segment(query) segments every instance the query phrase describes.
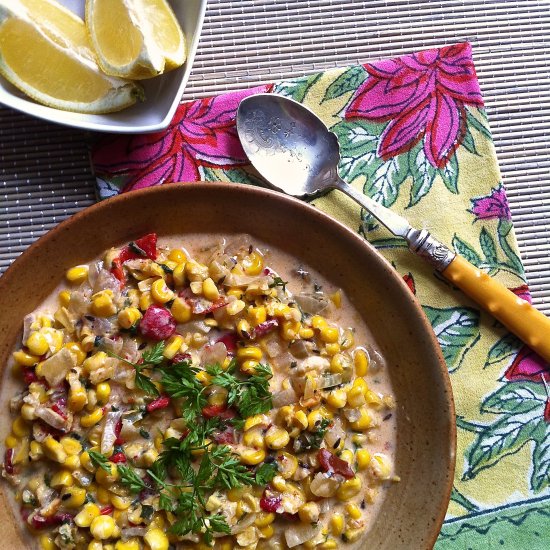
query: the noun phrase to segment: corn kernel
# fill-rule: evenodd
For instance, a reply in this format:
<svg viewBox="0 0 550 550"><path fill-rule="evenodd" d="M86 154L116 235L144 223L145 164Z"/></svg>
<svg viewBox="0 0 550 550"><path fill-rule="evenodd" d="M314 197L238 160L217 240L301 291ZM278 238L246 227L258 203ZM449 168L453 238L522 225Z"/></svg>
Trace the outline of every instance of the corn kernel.
<svg viewBox="0 0 550 550"><path fill-rule="evenodd" d="M80 442L72 437L68 436L60 438L60 442L63 448L68 455L78 455L82 450L82 446Z"/></svg>
<svg viewBox="0 0 550 550"><path fill-rule="evenodd" d="M339 409L345 407L347 402L347 394L345 390L341 389L337 389L330 392L326 400L328 405L336 409Z"/></svg>
<svg viewBox="0 0 550 550"><path fill-rule="evenodd" d="M102 408L98 408L89 414L81 417L80 423L82 427L87 428L91 427L95 425L102 420L104 414Z"/></svg>
<svg viewBox="0 0 550 550"><path fill-rule="evenodd" d="M43 449L41 443L40 443L36 441L31 441L30 444L29 456L32 461L40 460L43 456L44 454Z"/></svg>
<svg viewBox="0 0 550 550"><path fill-rule="evenodd" d="M215 301L219 299L220 295L219 291L217 287L212 278L208 277L203 282L202 288L202 292L205 298L210 301Z"/></svg>
<svg viewBox="0 0 550 550"><path fill-rule="evenodd" d="M267 539L272 537L274 533L274 529L272 525L268 525L263 527L258 528L259 534L260 534L260 538L264 538Z"/></svg>
<svg viewBox="0 0 550 550"><path fill-rule="evenodd" d="M376 409L380 409L383 405L383 401L381 397L375 392L369 389L365 392L365 400L367 404Z"/></svg>
<svg viewBox="0 0 550 550"><path fill-rule="evenodd" d="M7 436L5 440L5 444L6 448L11 449L15 448L18 444L19 440L15 435L11 434Z"/></svg>
<svg viewBox="0 0 550 550"><path fill-rule="evenodd" d="M354 354L354 360L355 372L357 376L363 377L367 375L368 371L369 364L369 360L368 355L366 351L360 348L357 348Z"/></svg>
<svg viewBox="0 0 550 550"><path fill-rule="evenodd" d="M53 488L69 487L74 484L74 480L70 471L65 470L61 470L53 475L51 479L50 486Z"/></svg>
<svg viewBox="0 0 550 550"><path fill-rule="evenodd" d="M96 493L97 498L98 502L105 505L110 503L110 495L111 495L110 491L106 488L101 486L97 486Z"/></svg>
<svg viewBox="0 0 550 550"><path fill-rule="evenodd" d="M284 320L281 325L281 329L280 333L283 340L288 341L296 340L299 336L299 332L302 326L300 321Z"/></svg>
<svg viewBox="0 0 550 550"><path fill-rule="evenodd" d="M131 538L124 542L120 540L116 542L115 546L115 550L140 550L141 546L137 538Z"/></svg>
<svg viewBox="0 0 550 550"><path fill-rule="evenodd" d="M84 528L90 527L92 522L96 517L100 516L100 509L96 504L92 503L87 503L79 513L75 516L74 520L75 524L79 527Z"/></svg>
<svg viewBox="0 0 550 550"><path fill-rule="evenodd" d="M252 375L256 374L256 367L260 364L256 361L252 360L246 360L241 364L240 369L240 371L244 373L252 376Z"/></svg>
<svg viewBox="0 0 550 550"><path fill-rule="evenodd" d="M137 307L126 307L119 312L117 317L119 326L125 329L129 329L132 327L141 319L142 315L140 311Z"/></svg>
<svg viewBox="0 0 550 550"><path fill-rule="evenodd" d="M254 276L260 274L264 266L264 262L263 257L259 251L254 251L242 260L242 264L244 271L247 275Z"/></svg>
<svg viewBox="0 0 550 550"><path fill-rule="evenodd" d="M277 458L277 465L279 472L280 476L284 479L290 479L295 473L297 469L298 465L298 460L295 456L291 454L286 452L282 452Z"/></svg>
<svg viewBox="0 0 550 550"><path fill-rule="evenodd" d="M105 550L105 546L100 542L102 541L93 540L88 544L87 549L88 550Z"/></svg>
<svg viewBox="0 0 550 550"><path fill-rule="evenodd" d="M299 335L301 339L310 339L314 337L314 330L311 328L302 326L302 328L300 328Z"/></svg>
<svg viewBox="0 0 550 550"><path fill-rule="evenodd" d="M96 387L96 396L98 400L102 405L108 402L111 392L111 388L109 382L100 382Z"/></svg>
<svg viewBox="0 0 550 550"><path fill-rule="evenodd" d="M145 541L149 546L150 550L168 550L169 546L169 541L166 535L161 529L156 528L154 529L149 529L143 537Z"/></svg>
<svg viewBox="0 0 550 550"><path fill-rule="evenodd" d="M66 290L62 290L64 291L59 292L58 297L59 302L62 307L66 307L70 304L71 295L70 291Z"/></svg>
<svg viewBox="0 0 550 550"><path fill-rule="evenodd" d="M308 427L309 423L308 417L304 411L300 410L299 410L294 413L294 417L292 422L293 424L294 425L298 427L302 430L306 429Z"/></svg>
<svg viewBox="0 0 550 550"><path fill-rule="evenodd" d="M322 407L320 407L310 412L307 416L308 422L308 428L311 432L317 430L323 419L328 419L332 418L332 414L329 411Z"/></svg>
<svg viewBox="0 0 550 550"><path fill-rule="evenodd" d="M268 447L275 450L284 448L290 441L290 437L288 432L285 429L275 426L270 427L265 436L265 441Z"/></svg>
<svg viewBox="0 0 550 550"><path fill-rule="evenodd" d="M259 414L252 416L248 417L245 421L244 427L243 429L245 432L253 428L258 426L262 426L267 427L269 420L267 416L263 414Z"/></svg>
<svg viewBox="0 0 550 550"><path fill-rule="evenodd" d="M371 459L371 455L369 451L365 449L360 449L356 451L356 460L357 466L359 471L363 471L369 466Z"/></svg>
<svg viewBox="0 0 550 550"><path fill-rule="evenodd" d="M95 478L98 484L107 487L119 479L119 475L117 467L114 463L109 463L108 465L110 468L110 472L108 472L102 468L100 468L96 471Z"/></svg>
<svg viewBox="0 0 550 550"><path fill-rule="evenodd" d="M249 322L244 319L240 319L237 324L237 332L241 338L249 338L251 329Z"/></svg>
<svg viewBox="0 0 550 550"><path fill-rule="evenodd" d="M55 550L58 548L51 536L45 534L40 536L39 541L40 546L40 550Z"/></svg>
<svg viewBox="0 0 550 550"><path fill-rule="evenodd" d="M339 332L338 328L326 325L319 329L319 334L320 338L323 342L328 343L334 343L338 342L339 338Z"/></svg>
<svg viewBox="0 0 550 550"><path fill-rule="evenodd" d="M173 302L171 308L171 312L175 320L179 323L184 323L188 322L191 318L192 314L192 309L190 305L186 301L180 297L176 297Z"/></svg>
<svg viewBox="0 0 550 550"><path fill-rule="evenodd" d="M338 545L335 539L327 539L327 540L316 547L319 550L334 550L338 548Z"/></svg>
<svg viewBox="0 0 550 550"><path fill-rule="evenodd" d="M185 285L186 277L186 264L185 260L178 263L176 267L173 270L172 274L173 280L175 287L180 288Z"/></svg>
<svg viewBox="0 0 550 550"><path fill-rule="evenodd" d="M267 314L265 306L260 306L256 307L250 306L247 312L247 317L250 323L254 326L264 323L267 319Z"/></svg>
<svg viewBox="0 0 550 550"><path fill-rule="evenodd" d="M240 452L240 458L241 462L247 465L256 465L264 461L266 454L263 449L245 449Z"/></svg>
<svg viewBox="0 0 550 550"><path fill-rule="evenodd" d="M341 484L336 493L337 500L344 501L349 500L355 496L359 493L362 487L362 483L361 478L356 476L350 479L347 479Z"/></svg>
<svg viewBox="0 0 550 550"><path fill-rule="evenodd" d="M311 318L311 326L315 329L320 330L328 326L327 323L326 319L318 315L316 315Z"/></svg>
<svg viewBox="0 0 550 550"><path fill-rule="evenodd" d="M116 307L114 303L112 298L113 294L110 289L106 289L94 295L92 299L92 305L91 307L92 313L98 317L110 317L116 313Z"/></svg>
<svg viewBox="0 0 550 550"><path fill-rule="evenodd" d="M273 523L275 519L275 514L271 512L258 512L255 519L254 524L258 527L264 527Z"/></svg>
<svg viewBox="0 0 550 550"><path fill-rule="evenodd" d="M21 413L22 418L27 421L32 421L36 419L35 408L34 406L28 403L24 403L21 408L20 414Z"/></svg>
<svg viewBox="0 0 550 550"><path fill-rule="evenodd" d="M63 464L68 469L73 471L79 468L81 464L80 463L80 459L78 455L69 455Z"/></svg>
<svg viewBox="0 0 550 550"><path fill-rule="evenodd" d="M130 498L126 498L118 495L111 495L110 500L111 504L118 510L125 510L129 508L131 504L131 502Z"/></svg>
<svg viewBox="0 0 550 550"><path fill-rule="evenodd" d="M319 506L314 502L308 502L302 505L298 511L299 518L302 523L314 523L318 522L320 513Z"/></svg>
<svg viewBox="0 0 550 550"><path fill-rule="evenodd" d="M286 491L287 485L286 480L281 476L280 475L276 475L270 482L273 488L282 493Z"/></svg>
<svg viewBox="0 0 550 550"><path fill-rule="evenodd" d="M78 412L82 410L87 403L87 394L84 388L80 387L81 388L70 389L68 399L68 408L73 412Z"/></svg>
<svg viewBox="0 0 550 550"><path fill-rule="evenodd" d="M148 292L142 292L140 297L139 300L139 309L142 311L146 311L154 302L152 298L151 293L147 291Z"/></svg>
<svg viewBox="0 0 550 550"><path fill-rule="evenodd" d="M351 429L358 431L363 431L367 429L372 426L372 419L366 407L360 407L360 416L358 420L350 423Z"/></svg>
<svg viewBox="0 0 550 550"><path fill-rule="evenodd" d="M99 369L105 365L108 356L105 352L100 351L89 357L83 362L82 366L85 373L89 373Z"/></svg>
<svg viewBox="0 0 550 550"><path fill-rule="evenodd" d="M50 434L44 440L42 444L45 455L49 458L54 461L62 464L67 459L67 455L61 444L54 439Z"/></svg>
<svg viewBox="0 0 550 550"><path fill-rule="evenodd" d="M62 494L61 497L62 502L65 507L76 509L83 505L85 501L86 497L86 490L80 487L71 486L65 489Z"/></svg>
<svg viewBox="0 0 550 550"><path fill-rule="evenodd" d="M356 408L360 407L366 403L364 393L360 387L354 386L348 390L347 395L347 402L350 407Z"/></svg>
<svg viewBox="0 0 550 550"><path fill-rule="evenodd" d="M49 345L44 335L37 331L30 332L30 334L26 342L26 345L32 355L33 354L39 356L46 354L49 350Z"/></svg>
<svg viewBox="0 0 550 550"><path fill-rule="evenodd" d="M260 348L256 346L244 346L246 347L239 348L236 353L237 358L242 361L246 360L250 360L259 361L262 359L262 352Z"/></svg>
<svg viewBox="0 0 550 550"><path fill-rule="evenodd" d="M86 358L86 353L79 342L73 342L75 341L66 343L63 347L67 348L73 355L76 361L77 366L80 366Z"/></svg>
<svg viewBox="0 0 550 550"><path fill-rule="evenodd" d="M180 351L181 347L184 342L184 340L182 336L176 334L171 337L167 340L166 345L163 352L163 356L167 359L172 359Z"/></svg>
<svg viewBox="0 0 550 550"><path fill-rule="evenodd" d="M389 460L386 456L382 454L377 453L373 455L370 465L375 476L380 479L385 480L389 479L391 472L391 465Z"/></svg>
<svg viewBox="0 0 550 550"><path fill-rule="evenodd" d="M167 285L163 278L159 278L152 283L150 292L153 300L158 304L164 304L170 301L175 297L174 293Z"/></svg>
<svg viewBox="0 0 550 550"><path fill-rule="evenodd" d="M18 365L25 366L29 367L37 364L39 360L39 356L33 355L22 350L20 350L13 353L12 355L14 359Z"/></svg>
<svg viewBox="0 0 550 550"><path fill-rule="evenodd" d="M253 428L246 431L243 436L243 441L244 445L258 449L265 449L265 439L262 432L262 428Z"/></svg>
<svg viewBox="0 0 550 550"><path fill-rule="evenodd" d="M245 306L245 302L239 299L238 299L231 302L229 303L225 309L226 313L231 316L237 315L239 313L244 310Z"/></svg>
<svg viewBox="0 0 550 550"><path fill-rule="evenodd" d="M102 540L111 538L115 531L116 525L114 520L111 516L105 515L100 515L93 518L90 527L90 531L93 537L97 540Z"/></svg>
<svg viewBox="0 0 550 550"><path fill-rule="evenodd" d="M66 279L70 282L76 284L81 284L87 279L88 275L89 267L86 265L78 265L67 270L66 275Z"/></svg>
<svg viewBox="0 0 550 550"><path fill-rule="evenodd" d="M201 371L197 372L195 376L195 378L205 386L210 385L212 378L212 376L202 369Z"/></svg>
<svg viewBox="0 0 550 550"><path fill-rule="evenodd" d="M343 461L344 459L348 464L352 464L354 459L354 456L353 451L349 450L350 449L345 449L340 453L340 457Z"/></svg>
<svg viewBox="0 0 550 550"><path fill-rule="evenodd" d="M185 253L182 249L171 249L168 255L168 259L175 262L179 263L183 262L187 260L187 257Z"/></svg>
<svg viewBox="0 0 550 550"><path fill-rule="evenodd" d="M326 354L330 357L334 356L340 352L340 345L337 343L328 343L326 344L325 345L325 350Z"/></svg>
<svg viewBox="0 0 550 550"><path fill-rule="evenodd" d="M339 513L335 513L330 519L329 526L330 524L331 533L336 536L340 536L343 532L345 523L343 515Z"/></svg>
<svg viewBox="0 0 550 550"><path fill-rule="evenodd" d="M360 509L356 504L352 503L348 503L346 506L346 511L349 516L353 519L356 520L361 518L362 514L362 513Z"/></svg>

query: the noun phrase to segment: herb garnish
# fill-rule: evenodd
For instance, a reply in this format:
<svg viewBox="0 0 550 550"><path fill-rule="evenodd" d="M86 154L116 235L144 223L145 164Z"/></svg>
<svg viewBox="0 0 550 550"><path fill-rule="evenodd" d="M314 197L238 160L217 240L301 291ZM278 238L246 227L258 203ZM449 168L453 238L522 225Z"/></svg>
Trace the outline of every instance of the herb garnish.
<svg viewBox="0 0 550 550"><path fill-rule="evenodd" d="M257 485L266 485L274 478L278 471L277 465L273 463L263 463L256 469L255 476L255 481Z"/></svg>
<svg viewBox="0 0 550 550"><path fill-rule="evenodd" d="M314 432L303 432L298 439L295 440L294 449L297 452L302 452L310 450L316 450L320 448L328 428L331 422L328 418L323 418L317 428Z"/></svg>
<svg viewBox="0 0 550 550"><path fill-rule="evenodd" d="M131 366L135 369L135 385L146 393L159 396L160 394L157 388L149 376L143 374L143 371L150 369L160 364L164 359L163 353L164 351L165 345L164 341L160 341L152 347L144 351L139 363L133 363L107 350L108 355L116 358Z"/></svg>
<svg viewBox="0 0 550 550"><path fill-rule="evenodd" d="M147 487L144 481L138 474L135 470L125 465L119 464L117 467L120 477L120 484L127 486L131 493L138 493Z"/></svg>
<svg viewBox="0 0 550 550"><path fill-rule="evenodd" d="M288 281L284 281L281 277L277 276L273 276L273 282L269 284L269 288L281 287L284 293L285 291L286 293L286 286L288 283Z"/></svg>
<svg viewBox="0 0 550 550"><path fill-rule="evenodd" d="M228 391L228 406L235 406L243 418L267 412L271 410L273 406L272 401L272 395L269 389L269 381L272 377L272 373L271 368L267 365L258 364L253 375L242 379L236 376L237 364L233 360L225 371L217 365L207 367L206 372L212 376L211 384L220 386L224 388Z"/></svg>
<svg viewBox="0 0 550 550"><path fill-rule="evenodd" d="M96 451L90 450L89 449L88 453L91 460L93 464L97 467L101 468L110 474L111 472L111 465L112 463L108 460L106 456Z"/></svg>

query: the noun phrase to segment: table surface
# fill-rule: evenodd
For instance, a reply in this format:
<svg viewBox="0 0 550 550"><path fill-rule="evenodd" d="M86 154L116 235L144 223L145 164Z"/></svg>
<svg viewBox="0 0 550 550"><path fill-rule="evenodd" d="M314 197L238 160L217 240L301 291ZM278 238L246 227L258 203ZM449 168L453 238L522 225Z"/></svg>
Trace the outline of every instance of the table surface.
<svg viewBox="0 0 550 550"><path fill-rule="evenodd" d="M547 262L550 246L550 0L234 0L209 0L203 32L193 71L183 99L197 98L309 73L332 67L365 62L466 40L471 42L504 182L506 186L521 252L535 304L543 311L550 313L550 267ZM31 118L0 106L0 273L37 238L62 220L94 202L94 182L89 163L88 134Z"/></svg>

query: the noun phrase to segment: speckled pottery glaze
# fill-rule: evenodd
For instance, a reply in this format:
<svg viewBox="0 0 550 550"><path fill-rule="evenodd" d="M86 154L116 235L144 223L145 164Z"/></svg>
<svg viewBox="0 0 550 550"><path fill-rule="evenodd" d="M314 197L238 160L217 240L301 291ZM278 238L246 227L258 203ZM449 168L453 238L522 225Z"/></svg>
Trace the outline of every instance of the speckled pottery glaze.
<svg viewBox="0 0 550 550"><path fill-rule="evenodd" d="M396 401L397 428L396 472L402 479L387 490L375 525L355 547L393 550L430 548L434 545L448 505L455 466L455 415L450 383L446 367L432 329L415 298L393 268L377 251L351 230L307 204L275 192L249 186L212 183L192 183L160 186L117 196L86 209L61 224L40 239L15 261L0 280L0 363L3 369L21 331L24 316L35 309L53 290L70 266L91 261L106 249L153 231L161 237L191 233L247 233L293 255L314 268L346 293L371 331L386 362ZM21 525L22 519L14 516L8 500L9 486L3 482L0 486L0 521L3 527L1 548L29 548L30 540ZM1 416L7 417L9 396L3 396ZM0 435L6 437L7 424Z"/></svg>

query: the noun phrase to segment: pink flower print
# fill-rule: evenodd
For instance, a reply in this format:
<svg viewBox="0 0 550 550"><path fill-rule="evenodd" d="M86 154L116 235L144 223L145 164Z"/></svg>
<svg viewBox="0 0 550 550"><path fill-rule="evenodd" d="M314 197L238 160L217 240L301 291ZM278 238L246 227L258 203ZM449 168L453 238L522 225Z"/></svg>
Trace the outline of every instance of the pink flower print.
<svg viewBox="0 0 550 550"><path fill-rule="evenodd" d="M501 184L498 188L492 189L489 195L471 199L473 205L471 212L475 215L478 220L483 219L502 219L509 220L511 219L511 215L504 187Z"/></svg>
<svg viewBox="0 0 550 550"><path fill-rule="evenodd" d="M423 138L425 155L432 166L439 168L444 167L464 138L466 131L466 105L482 107L483 103L471 55L471 47L467 42L453 46L430 50L399 58L365 65L369 77L356 91L345 114L346 119L357 117L377 122L389 122L381 136L377 154L385 160L409 150Z"/></svg>
<svg viewBox="0 0 550 550"><path fill-rule="evenodd" d="M98 175L109 177L123 175L129 178L122 192L166 183L182 181L188 182L199 181L201 177L199 170L200 166L223 168L247 164L248 160L241 146L235 127L235 114L241 99L256 93L269 92L272 86L268 85L226 95L180 104L170 126L162 132L131 136L112 136L100 141L93 151L93 161Z"/></svg>
<svg viewBox="0 0 550 550"><path fill-rule="evenodd" d="M504 375L507 380L512 381L528 380L537 383L542 383L543 379L550 383L550 367L542 358L527 346L523 346L515 358L513 362Z"/></svg>

